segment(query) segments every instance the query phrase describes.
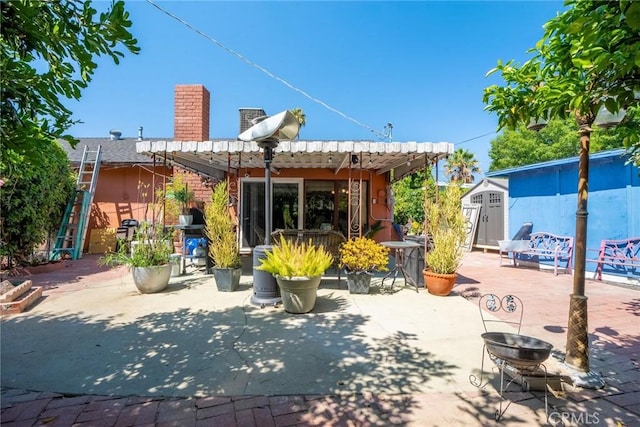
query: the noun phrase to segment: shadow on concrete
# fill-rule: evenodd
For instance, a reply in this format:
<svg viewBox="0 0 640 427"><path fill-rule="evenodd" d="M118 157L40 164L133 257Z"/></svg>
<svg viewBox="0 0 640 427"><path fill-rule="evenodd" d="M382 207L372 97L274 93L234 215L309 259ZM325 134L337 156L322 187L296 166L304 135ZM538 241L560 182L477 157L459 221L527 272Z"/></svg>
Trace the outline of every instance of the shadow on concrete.
<svg viewBox="0 0 640 427"><path fill-rule="evenodd" d="M248 305L213 311L183 309L137 317L133 322L123 323L117 315L100 317L77 314L55 314L25 315L5 320L2 326L2 386L74 394L161 396L185 397L190 396L283 395L312 394L339 395L356 401L365 393L392 395L418 394L433 378L448 378L457 367L415 345L417 337L412 334L397 332L373 337L364 331L362 325L368 320L367 316L343 312L347 301L343 297L330 295L319 298L314 312L306 315L290 315L281 310L263 309ZM388 416L405 417L416 403L412 396L386 401Z"/></svg>

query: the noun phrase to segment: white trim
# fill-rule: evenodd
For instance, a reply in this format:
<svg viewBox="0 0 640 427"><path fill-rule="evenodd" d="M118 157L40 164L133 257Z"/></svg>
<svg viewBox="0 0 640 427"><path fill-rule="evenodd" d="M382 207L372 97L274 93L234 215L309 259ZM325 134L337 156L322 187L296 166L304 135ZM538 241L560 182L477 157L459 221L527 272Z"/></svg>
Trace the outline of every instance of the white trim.
<svg viewBox="0 0 640 427"><path fill-rule="evenodd" d="M380 142L358 141L297 141L281 141L274 150L277 153L383 153L421 154L425 153L440 154L452 154L454 150L454 144L446 142ZM136 143L136 152L141 153L175 152L206 153L210 152L217 153L248 153L259 152L261 149L255 141L221 140L196 142L198 141L170 141L160 140L158 141L141 141Z"/></svg>

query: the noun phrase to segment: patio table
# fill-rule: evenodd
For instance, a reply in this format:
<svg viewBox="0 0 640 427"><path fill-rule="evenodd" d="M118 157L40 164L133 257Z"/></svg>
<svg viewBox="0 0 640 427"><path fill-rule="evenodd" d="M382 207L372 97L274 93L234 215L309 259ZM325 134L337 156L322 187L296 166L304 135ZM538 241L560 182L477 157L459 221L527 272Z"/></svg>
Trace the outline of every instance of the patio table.
<svg viewBox="0 0 640 427"><path fill-rule="evenodd" d="M408 283L415 286L417 292L419 292L418 280L418 276L420 273L419 268L417 268L416 277L407 272L406 263L411 255L411 253L421 247L420 243L408 241L384 241L380 243L393 251L396 260L395 267L382 279L382 285L384 285L384 281L392 275L393 275L393 280L391 286L392 289L399 272L401 273L406 283ZM415 264L419 267L419 263Z"/></svg>

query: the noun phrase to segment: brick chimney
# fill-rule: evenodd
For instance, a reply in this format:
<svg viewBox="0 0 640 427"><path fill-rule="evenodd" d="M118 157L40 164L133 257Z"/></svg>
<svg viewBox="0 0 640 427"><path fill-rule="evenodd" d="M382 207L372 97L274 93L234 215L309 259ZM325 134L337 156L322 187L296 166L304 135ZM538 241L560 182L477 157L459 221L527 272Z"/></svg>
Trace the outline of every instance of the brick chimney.
<svg viewBox="0 0 640 427"><path fill-rule="evenodd" d="M202 85L176 85L175 90L174 123L174 139L178 141L205 141L210 139L209 132L210 100L210 92Z"/></svg>

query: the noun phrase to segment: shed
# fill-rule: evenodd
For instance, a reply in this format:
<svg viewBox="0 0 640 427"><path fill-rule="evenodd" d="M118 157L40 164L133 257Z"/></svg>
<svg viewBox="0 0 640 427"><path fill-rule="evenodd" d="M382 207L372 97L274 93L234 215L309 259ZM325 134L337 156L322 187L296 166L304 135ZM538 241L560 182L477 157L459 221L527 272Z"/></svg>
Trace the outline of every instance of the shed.
<svg viewBox="0 0 640 427"><path fill-rule="evenodd" d="M509 196L509 181L505 178L486 178L473 187L463 196L462 201L463 205L468 205L472 204L480 206L480 210L477 216L476 230L473 241L473 246L479 248L498 249L498 240L506 239L509 234L508 200Z"/></svg>

